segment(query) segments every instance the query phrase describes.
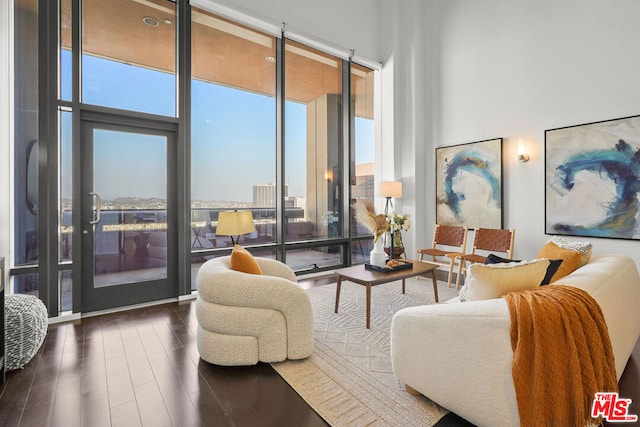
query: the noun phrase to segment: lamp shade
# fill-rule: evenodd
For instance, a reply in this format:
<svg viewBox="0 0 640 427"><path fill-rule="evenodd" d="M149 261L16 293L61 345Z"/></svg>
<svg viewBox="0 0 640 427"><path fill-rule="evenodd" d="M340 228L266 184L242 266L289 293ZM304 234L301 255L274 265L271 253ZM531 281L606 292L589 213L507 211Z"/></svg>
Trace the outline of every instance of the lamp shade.
<svg viewBox="0 0 640 427"><path fill-rule="evenodd" d="M252 211L240 211L236 210L234 211L223 211L219 213L216 234L228 236L237 236L254 232L256 231L253 221Z"/></svg>
<svg viewBox="0 0 640 427"><path fill-rule="evenodd" d="M402 196L402 182L396 181L381 181L377 183L376 190L376 196L380 197L384 197L401 198Z"/></svg>

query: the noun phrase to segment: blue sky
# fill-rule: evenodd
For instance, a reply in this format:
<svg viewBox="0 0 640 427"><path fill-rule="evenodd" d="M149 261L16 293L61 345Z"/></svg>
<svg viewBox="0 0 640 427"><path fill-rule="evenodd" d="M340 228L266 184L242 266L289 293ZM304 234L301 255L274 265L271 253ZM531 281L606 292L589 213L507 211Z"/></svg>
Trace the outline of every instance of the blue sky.
<svg viewBox="0 0 640 427"><path fill-rule="evenodd" d="M197 200L227 200L248 202L252 200L253 184L275 183L275 98L200 81L192 81L192 199ZM90 56L83 55L83 102L93 104L170 116L175 116L175 77L170 74ZM285 102L286 178L290 196L304 197L306 184L306 108L303 104ZM140 181L139 171L120 164L122 180L107 182L104 193L125 196L155 197L155 194L140 194L143 190L134 184ZM373 121L356 118L356 163L373 162ZM110 134L114 142L114 150L103 149L99 158L111 167L116 167L123 154L139 159L146 156L134 153L121 139ZM70 52L63 50L61 59L62 99L71 100ZM143 163L149 168L148 176L158 174L150 170L158 163L148 156ZM63 187L68 178L63 177Z"/></svg>

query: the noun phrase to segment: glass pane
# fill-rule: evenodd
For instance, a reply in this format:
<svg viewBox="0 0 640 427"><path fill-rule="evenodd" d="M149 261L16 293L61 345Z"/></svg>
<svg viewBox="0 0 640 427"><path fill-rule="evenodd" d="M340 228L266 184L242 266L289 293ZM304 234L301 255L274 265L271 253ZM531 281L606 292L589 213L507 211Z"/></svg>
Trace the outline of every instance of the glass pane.
<svg viewBox="0 0 640 427"><path fill-rule="evenodd" d="M60 261L72 261L72 252L71 248L72 240L72 170L72 139L71 135L72 129L72 116L71 112L60 112L60 205L59 209L60 215L59 220L60 228L59 239L60 247L60 251L59 255Z"/></svg>
<svg viewBox="0 0 640 427"><path fill-rule="evenodd" d="M370 253L373 249L373 239L359 239L357 240L353 240L351 248L352 264L369 263L370 259ZM367 232L368 236L372 233Z"/></svg>
<svg viewBox="0 0 640 427"><path fill-rule="evenodd" d="M14 171L14 261L15 265L33 264L38 262L38 143L38 17L37 2L25 0L16 0L14 13L15 47L14 71L15 79L14 88L15 96Z"/></svg>
<svg viewBox="0 0 640 427"><path fill-rule="evenodd" d="M244 244L275 242L276 170L275 38L245 27L229 22L209 13L192 8L192 138L191 142L192 164L192 222L191 245L195 249L225 248L231 243L229 237L216 235L217 215L221 210L247 209L252 211L257 233L241 236L240 242Z"/></svg>
<svg viewBox="0 0 640 427"><path fill-rule="evenodd" d="M60 297L59 312L72 311L72 270L65 270L60 272L59 273L59 293Z"/></svg>
<svg viewBox="0 0 640 427"><path fill-rule="evenodd" d="M60 43L61 45L59 50L60 54L60 83L59 87L60 91L59 98L68 101L72 101L72 57L71 53L72 21L71 0L60 0Z"/></svg>
<svg viewBox="0 0 640 427"><path fill-rule="evenodd" d="M285 230L286 242L338 236L342 236L342 200L341 177L342 149L341 60L297 43L287 40L285 47L285 160L285 174L288 187L288 201L296 210L294 215L287 215Z"/></svg>
<svg viewBox="0 0 640 427"><path fill-rule="evenodd" d="M352 113L352 120L355 143L352 148L354 165L351 169L354 174L351 178L352 192L352 205L356 199L363 198L373 200L374 196L374 111L373 107L374 89L374 71L365 67L352 63L351 70L351 94L353 106ZM354 218L352 222L352 235L370 235L370 231Z"/></svg>
<svg viewBox="0 0 640 427"><path fill-rule="evenodd" d="M39 276L36 272L31 274L23 274L14 276L11 278L12 284L12 293L17 294L24 294L33 295L39 297Z"/></svg>
<svg viewBox="0 0 640 427"><path fill-rule="evenodd" d="M165 0L130 1L125 6L122 2L95 0L84 0L83 4L82 65L82 99L85 103L170 116L176 116L175 44L175 3Z"/></svg>
<svg viewBox="0 0 640 427"><path fill-rule="evenodd" d="M167 137L102 130L94 130L94 191L100 196L101 204L100 222L95 226L94 243L94 257L95 287L160 279L167 277L167 208L166 204L167 184L166 167ZM94 206L94 219L98 215Z"/></svg>
<svg viewBox="0 0 640 427"><path fill-rule="evenodd" d="M312 272L319 268L332 267L340 264L342 259L341 249L342 245L335 245L331 246L305 249L287 250L286 255L286 264L295 271L303 274L307 272Z"/></svg>

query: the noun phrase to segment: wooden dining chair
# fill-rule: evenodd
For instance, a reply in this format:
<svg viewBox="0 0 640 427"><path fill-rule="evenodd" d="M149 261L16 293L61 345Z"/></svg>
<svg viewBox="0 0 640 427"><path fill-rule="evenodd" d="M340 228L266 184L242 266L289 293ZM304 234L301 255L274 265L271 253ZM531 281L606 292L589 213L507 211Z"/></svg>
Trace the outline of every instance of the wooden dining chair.
<svg viewBox="0 0 640 427"><path fill-rule="evenodd" d="M456 289L459 289L461 277L463 273L466 275L466 263L484 263L486 256L490 253L499 252L505 254L505 257L511 259L513 255L515 233L515 229L501 229L475 228L474 239L471 252L455 256L459 260L458 274L456 280Z"/></svg>
<svg viewBox="0 0 640 427"><path fill-rule="evenodd" d="M454 226L440 225L436 224L431 248L420 249L416 251L419 255L419 261L423 261L425 255L431 256L431 260L427 261L443 267L447 267L449 271L447 287L451 286L454 264L457 258L451 255L461 255L465 253L466 249L466 243L468 228L461 226Z"/></svg>

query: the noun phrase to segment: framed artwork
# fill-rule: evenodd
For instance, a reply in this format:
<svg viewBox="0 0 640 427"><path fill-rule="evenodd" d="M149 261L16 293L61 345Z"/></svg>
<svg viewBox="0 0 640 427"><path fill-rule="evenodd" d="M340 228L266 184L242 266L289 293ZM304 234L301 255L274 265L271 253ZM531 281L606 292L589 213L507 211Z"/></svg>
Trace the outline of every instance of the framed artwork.
<svg viewBox="0 0 640 427"><path fill-rule="evenodd" d="M502 182L502 138L487 140L452 146L436 148L436 223L443 225L459 225L471 228L502 228L503 223Z"/></svg>
<svg viewBox="0 0 640 427"><path fill-rule="evenodd" d="M640 240L640 209L638 197L640 190L640 115L623 118L547 130L545 132L545 234L629 239Z"/></svg>

